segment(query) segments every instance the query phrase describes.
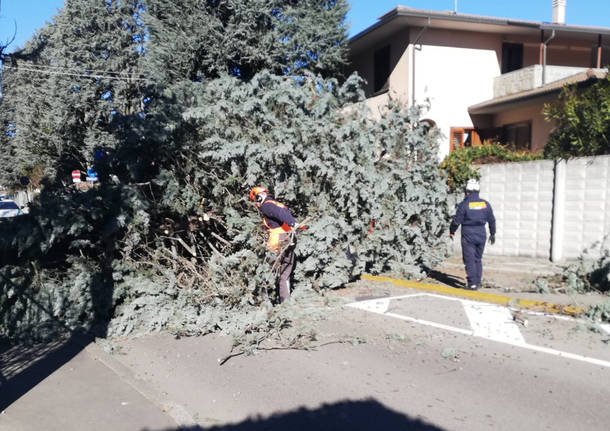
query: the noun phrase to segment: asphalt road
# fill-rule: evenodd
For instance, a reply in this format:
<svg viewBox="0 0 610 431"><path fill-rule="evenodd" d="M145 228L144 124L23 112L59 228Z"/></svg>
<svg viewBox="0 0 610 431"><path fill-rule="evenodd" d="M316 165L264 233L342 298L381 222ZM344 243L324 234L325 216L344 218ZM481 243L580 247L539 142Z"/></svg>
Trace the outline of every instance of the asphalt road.
<svg viewBox="0 0 610 431"><path fill-rule="evenodd" d="M17 349L3 353L1 388L11 388L11 381L27 381L32 388L19 397L5 398L0 420L0 430L164 430L366 430L389 429L430 430L607 430L610 423L610 384L610 333L590 331L585 323L541 315L521 315L516 322L505 308L405 289L387 288L378 299L378 290L355 290L324 310L325 318L311 318L320 339L316 350L269 350L253 356L235 356L222 365L217 361L231 350L230 337L175 338L162 334L113 341L111 355L94 343L68 356L64 363L24 378L37 362L23 365ZM38 353L43 363L48 354Z"/></svg>

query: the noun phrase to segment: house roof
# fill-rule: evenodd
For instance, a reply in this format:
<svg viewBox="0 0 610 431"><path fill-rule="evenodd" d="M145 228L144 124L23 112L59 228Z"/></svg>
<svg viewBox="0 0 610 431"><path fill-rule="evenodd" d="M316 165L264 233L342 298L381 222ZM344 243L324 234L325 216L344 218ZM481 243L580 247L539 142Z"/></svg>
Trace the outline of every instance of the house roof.
<svg viewBox="0 0 610 431"><path fill-rule="evenodd" d="M435 11L398 6L380 17L376 23L354 36L350 40L350 48L354 53L365 49L389 37L394 33L409 27L426 27L462 31L492 33L532 36L539 38L541 33L555 31L556 37L562 37L596 43L599 35L610 36L610 27L577 26L562 24L510 19L458 13L447 11Z"/></svg>
<svg viewBox="0 0 610 431"><path fill-rule="evenodd" d="M545 102L556 98L556 93L560 92L564 86L569 85L580 84L590 80L597 80L606 78L608 71L588 69L586 71L558 80L537 88L489 100L469 107L468 110L469 114L492 114L506 110Z"/></svg>

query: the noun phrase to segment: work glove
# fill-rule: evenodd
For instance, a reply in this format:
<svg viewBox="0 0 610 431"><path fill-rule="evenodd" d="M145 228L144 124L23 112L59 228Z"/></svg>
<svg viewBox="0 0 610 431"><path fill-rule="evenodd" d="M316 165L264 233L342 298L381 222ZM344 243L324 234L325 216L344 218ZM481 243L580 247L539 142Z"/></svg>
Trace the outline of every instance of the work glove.
<svg viewBox="0 0 610 431"><path fill-rule="evenodd" d="M494 245L495 241L495 235L490 235L489 239L489 243L492 245Z"/></svg>

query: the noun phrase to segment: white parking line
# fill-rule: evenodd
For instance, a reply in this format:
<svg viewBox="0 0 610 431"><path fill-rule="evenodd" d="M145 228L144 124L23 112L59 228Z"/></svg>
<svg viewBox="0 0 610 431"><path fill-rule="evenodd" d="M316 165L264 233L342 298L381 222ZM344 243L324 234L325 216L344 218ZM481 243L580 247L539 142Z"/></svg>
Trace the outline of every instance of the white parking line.
<svg viewBox="0 0 610 431"><path fill-rule="evenodd" d="M530 344L525 341L519 329L512 321L512 316L507 308L496 305L477 302L459 298L455 298L426 293L419 293L410 295L406 295L368 300L347 304L350 307L407 321L472 336L544 353L610 368L610 362L581 355ZM439 323L394 313L387 311L392 300L412 298L421 296L433 297L461 302L471 325L472 330L467 330ZM604 331L610 329L604 327Z"/></svg>
<svg viewBox="0 0 610 431"><path fill-rule="evenodd" d="M515 344L525 344L525 340L522 335L519 329L513 320L512 315L507 308L491 304L481 303L470 302L462 302L463 306L474 332L474 336L500 342L507 342Z"/></svg>
<svg viewBox="0 0 610 431"><path fill-rule="evenodd" d="M466 330L430 321L415 318L395 313L387 312L391 300L393 300L423 296L438 296L422 293L417 293L419 294L406 295L368 300L347 304L347 306L378 314L384 315L402 320L421 324L426 326L430 326L455 332L459 332L468 335L474 335L473 330ZM450 300L454 298L446 298Z"/></svg>

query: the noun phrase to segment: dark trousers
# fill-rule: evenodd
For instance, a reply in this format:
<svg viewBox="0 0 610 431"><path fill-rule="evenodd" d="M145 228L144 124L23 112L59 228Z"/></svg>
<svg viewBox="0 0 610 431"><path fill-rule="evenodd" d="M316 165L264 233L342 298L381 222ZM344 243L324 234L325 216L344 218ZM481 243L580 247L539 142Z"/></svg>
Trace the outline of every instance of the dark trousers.
<svg viewBox="0 0 610 431"><path fill-rule="evenodd" d="M295 254L296 238L286 234L281 234L280 237L278 252L268 252L268 260L276 277L275 298L279 298L279 302L284 302L290 298L292 289L292 279L295 263Z"/></svg>
<svg viewBox="0 0 610 431"><path fill-rule="evenodd" d="M463 262L465 266L467 278L467 285L470 286L475 285L480 286L482 275L482 258L485 246L485 237L465 235L463 232L461 241Z"/></svg>
<svg viewBox="0 0 610 431"><path fill-rule="evenodd" d="M279 271L277 285L277 293L279 294L280 302L284 302L290 298L292 287L292 276L295 262L294 245L291 245L277 258L280 259L279 266Z"/></svg>

